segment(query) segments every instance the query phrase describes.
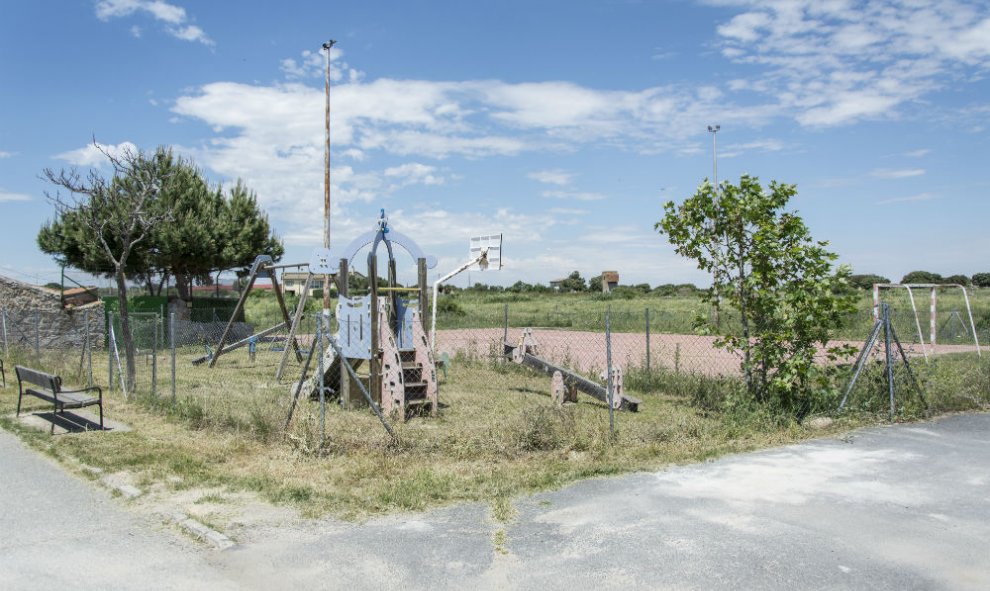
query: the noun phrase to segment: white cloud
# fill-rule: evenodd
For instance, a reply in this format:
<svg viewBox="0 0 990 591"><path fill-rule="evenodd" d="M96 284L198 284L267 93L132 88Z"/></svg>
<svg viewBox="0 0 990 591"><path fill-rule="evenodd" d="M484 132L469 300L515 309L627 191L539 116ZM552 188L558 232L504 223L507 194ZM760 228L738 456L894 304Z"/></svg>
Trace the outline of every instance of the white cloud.
<svg viewBox="0 0 990 591"><path fill-rule="evenodd" d="M541 183L547 184L551 184L559 186L567 186L572 180L575 174L558 169L545 170L537 171L528 174L527 177Z"/></svg>
<svg viewBox="0 0 990 591"><path fill-rule="evenodd" d="M125 141L117 145L107 144L88 144L81 148L65 152L55 155L55 158L64 160L75 166L101 166L107 163L106 153L115 157L119 157L128 154L136 154L138 150L137 146L131 142Z"/></svg>
<svg viewBox="0 0 990 591"><path fill-rule="evenodd" d="M932 152L930 149L918 149L913 151L905 152L904 156L912 158L920 158L925 156Z"/></svg>
<svg viewBox="0 0 990 591"><path fill-rule="evenodd" d="M189 23L187 14L184 8L161 0L99 0L95 5L96 16L103 21L108 21L112 19L128 17L138 13L143 13L164 24L164 29L166 33L178 39L200 43L210 46L215 44L200 27ZM141 37L141 28L134 26L129 30L134 37Z"/></svg>
<svg viewBox="0 0 990 591"><path fill-rule="evenodd" d="M925 174L925 169L915 168L911 169L877 169L872 171L871 175L878 178L887 179L897 179L921 176Z"/></svg>
<svg viewBox="0 0 990 591"><path fill-rule="evenodd" d="M0 151L0 159L4 158L8 158L14 155L13 154L13 153L6 151Z"/></svg>
<svg viewBox="0 0 990 591"><path fill-rule="evenodd" d="M394 167L386 168L383 173L386 178L394 179L401 184L441 185L445 183L445 179L437 175L435 167L414 162L410 162Z"/></svg>
<svg viewBox="0 0 990 591"><path fill-rule="evenodd" d="M580 201L595 201L602 200L607 197L603 194L591 192L567 191L553 190L555 191L545 191L540 194L544 197L556 199Z"/></svg>
<svg viewBox="0 0 990 591"><path fill-rule="evenodd" d="M749 152L776 152L783 149L784 145L781 141L774 139L762 139L749 142L728 144L719 147L718 156L721 158L731 158L739 156Z"/></svg>
<svg viewBox="0 0 990 591"><path fill-rule="evenodd" d="M900 203L904 203L926 201L935 199L939 196L929 193L923 193L906 197L884 199L886 200L877 201L877 205L886 205Z"/></svg>
<svg viewBox="0 0 990 591"><path fill-rule="evenodd" d="M0 202L23 201L28 201L32 198L28 195L20 193L15 193L6 191L0 188Z"/></svg>
<svg viewBox="0 0 990 591"><path fill-rule="evenodd" d="M803 125L815 127L842 125L862 120L896 117L902 107L961 78L960 67L986 68L990 63L990 5L963 0L887 0L874 2L801 0L717 0L713 2L739 8L743 11L718 27L723 57L738 63L760 66L764 69L745 81L732 81L732 88L744 87L763 93L780 103L781 111L791 113Z"/></svg>

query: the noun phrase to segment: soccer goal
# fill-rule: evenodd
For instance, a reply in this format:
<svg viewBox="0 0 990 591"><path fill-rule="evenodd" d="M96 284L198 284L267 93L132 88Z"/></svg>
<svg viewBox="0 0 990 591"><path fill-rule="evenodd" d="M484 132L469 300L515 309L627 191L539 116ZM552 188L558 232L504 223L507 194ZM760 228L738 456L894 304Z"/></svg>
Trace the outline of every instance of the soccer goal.
<svg viewBox="0 0 990 591"><path fill-rule="evenodd" d="M919 283L899 284L875 283L873 287L873 313L874 321L879 320L880 310L881 291L902 289L906 290L911 306L918 339L921 345L926 361L928 357L928 347L925 343L920 321L920 316L914 296L915 290L923 291L927 290L929 297L929 345L935 346L938 339L937 313L938 305L938 294L940 290L951 289L959 289L962 293L975 346L978 356L982 356L974 320L966 287L960 284L923 284Z"/></svg>

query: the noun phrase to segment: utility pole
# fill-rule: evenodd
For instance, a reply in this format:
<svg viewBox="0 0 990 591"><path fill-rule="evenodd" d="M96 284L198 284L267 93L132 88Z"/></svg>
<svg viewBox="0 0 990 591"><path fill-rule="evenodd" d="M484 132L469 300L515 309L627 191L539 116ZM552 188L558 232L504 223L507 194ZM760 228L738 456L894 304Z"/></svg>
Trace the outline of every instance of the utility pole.
<svg viewBox="0 0 990 591"><path fill-rule="evenodd" d="M324 249L330 249L331 219L331 196L330 173L330 56L331 48L336 44L336 40L329 40L322 45L325 55L326 70L325 75L325 163L325 177L324 182L325 186L324 205L325 214L324 219ZM330 297L331 275L324 275L323 290L323 315L327 321L330 315Z"/></svg>
<svg viewBox="0 0 990 591"><path fill-rule="evenodd" d="M719 124L707 126L708 132L712 133L713 149L713 183L717 192L718 191L717 168L717 150L716 135L720 128Z"/></svg>
<svg viewBox="0 0 990 591"><path fill-rule="evenodd" d="M707 126L708 132L712 134L713 148L713 184L717 200L719 190L717 178L717 152L716 135L720 128L719 124ZM719 307L721 304L722 298L717 286L717 281L718 277L717 273L715 279L716 283L715 290L716 299L718 304L714 310L714 319L717 330L720 328L720 316Z"/></svg>

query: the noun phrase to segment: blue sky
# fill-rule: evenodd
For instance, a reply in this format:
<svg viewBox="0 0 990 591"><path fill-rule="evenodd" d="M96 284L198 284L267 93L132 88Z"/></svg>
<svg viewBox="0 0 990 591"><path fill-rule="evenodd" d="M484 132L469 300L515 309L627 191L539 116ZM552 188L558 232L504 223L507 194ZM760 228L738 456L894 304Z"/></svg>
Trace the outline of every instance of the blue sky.
<svg viewBox="0 0 990 591"><path fill-rule="evenodd" d="M333 37L333 243L342 244L371 227L384 206L394 226L440 260L437 271L450 270L466 258L469 236L503 231L506 269L470 280L546 282L577 269L586 276L617 268L624 283L708 282L652 229L666 200L686 198L712 171L711 136L705 127L718 123L718 178L733 180L745 173L799 185L793 205L854 271L884 274L895 280L915 268L950 274L990 271L985 253L990 251L986 120L990 112L990 5L959 0L833 1L690 0L309 2L196 2L184 0L6 1L0 30L0 274L44 282L58 279L58 268L35 244L37 229L53 214L39 173L46 167L101 167L92 137L109 148L173 146L225 186L242 177L255 191L287 248L286 261L305 261L322 242L323 162L323 60L319 45Z"/></svg>

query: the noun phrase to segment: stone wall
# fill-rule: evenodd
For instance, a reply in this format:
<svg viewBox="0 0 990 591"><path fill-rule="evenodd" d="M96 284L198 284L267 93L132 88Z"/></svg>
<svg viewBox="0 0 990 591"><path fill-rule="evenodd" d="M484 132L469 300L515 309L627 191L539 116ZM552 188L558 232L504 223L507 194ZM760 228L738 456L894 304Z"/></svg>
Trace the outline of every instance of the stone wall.
<svg viewBox="0 0 990 591"><path fill-rule="evenodd" d="M103 347L104 322L103 302L96 302L79 307L63 309L58 291L28 284L0 275L0 346L46 349L80 348L85 342L88 323L90 341L94 347Z"/></svg>

